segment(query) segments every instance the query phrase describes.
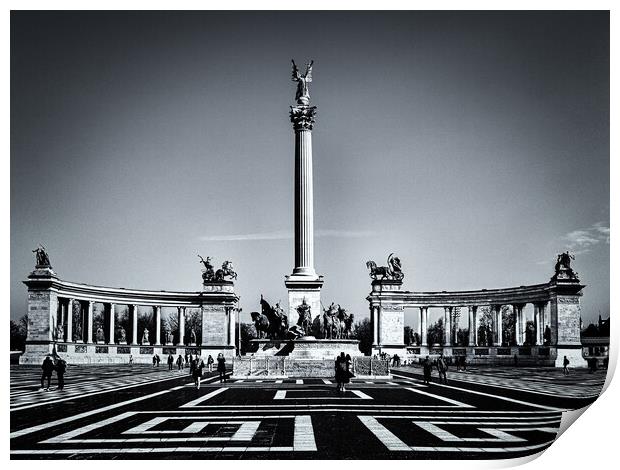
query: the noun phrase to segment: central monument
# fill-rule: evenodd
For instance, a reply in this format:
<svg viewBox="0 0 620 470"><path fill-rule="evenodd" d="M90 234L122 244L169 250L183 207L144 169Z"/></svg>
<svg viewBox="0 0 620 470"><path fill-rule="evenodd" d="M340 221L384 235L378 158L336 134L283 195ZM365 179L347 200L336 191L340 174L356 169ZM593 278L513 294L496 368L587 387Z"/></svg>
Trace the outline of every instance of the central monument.
<svg viewBox="0 0 620 470"><path fill-rule="evenodd" d="M320 293L323 283L323 277L317 274L314 267L313 200L312 141L312 130L315 122L316 106L310 106L310 98L308 85L312 80L312 72L313 60L307 64L305 74L301 74L294 61L292 61L292 80L297 82L296 104L290 107L290 118L293 125L295 137L295 201L294 212L295 234L294 248L295 252L293 272L285 278L285 285L288 290L288 313L291 320L299 312L299 308L308 306L311 316L321 311Z"/></svg>

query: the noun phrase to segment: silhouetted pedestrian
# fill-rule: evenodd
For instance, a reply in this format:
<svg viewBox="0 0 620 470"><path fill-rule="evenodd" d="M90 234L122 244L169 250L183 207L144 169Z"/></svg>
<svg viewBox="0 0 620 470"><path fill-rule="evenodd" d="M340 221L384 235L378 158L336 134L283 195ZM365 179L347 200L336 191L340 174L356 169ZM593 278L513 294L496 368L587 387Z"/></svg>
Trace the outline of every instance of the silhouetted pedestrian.
<svg viewBox="0 0 620 470"><path fill-rule="evenodd" d="M207 361L208 371L211 372L213 371L213 367L214 361L213 357L210 355L209 354Z"/></svg>
<svg viewBox="0 0 620 470"><path fill-rule="evenodd" d="M221 353L219 353L217 359L217 370L219 374L220 383L225 382L226 382L226 361L224 355Z"/></svg>
<svg viewBox="0 0 620 470"><path fill-rule="evenodd" d="M158 368L161 360L159 355L157 354L155 355L156 359L156 364Z"/></svg>
<svg viewBox="0 0 620 470"><path fill-rule="evenodd" d="M563 374L565 375L569 375L568 364L569 366L570 362L567 357L568 356L564 356L563 363Z"/></svg>
<svg viewBox="0 0 620 470"><path fill-rule="evenodd" d="M444 358L442 354L438 359L437 362L437 367L439 378L439 383L442 383L447 384L447 366Z"/></svg>
<svg viewBox="0 0 620 470"><path fill-rule="evenodd" d="M178 370L182 370L183 366L183 357L180 353L176 361L177 363Z"/></svg>
<svg viewBox="0 0 620 470"><path fill-rule="evenodd" d="M49 391L52 374L54 370L54 364L50 356L46 356L42 364L41 388L42 390ZM44 387L44 381L47 380L47 387Z"/></svg>
<svg viewBox="0 0 620 470"><path fill-rule="evenodd" d="M167 360L168 364L168 368L169 370L173 370L174 360L174 358L170 352Z"/></svg>
<svg viewBox="0 0 620 470"><path fill-rule="evenodd" d="M62 359L59 358L57 361L56 368L57 377L58 381L58 390L63 390L64 388L64 375L66 371L66 362Z"/></svg>
<svg viewBox="0 0 620 470"><path fill-rule="evenodd" d="M199 389L201 384L201 379L203 371L204 363L200 357L197 357L194 361L193 373L192 375L197 389Z"/></svg>
<svg viewBox="0 0 620 470"><path fill-rule="evenodd" d="M424 383L426 384L430 384L432 372L432 365L429 356L426 356L426 357L423 363L423 371Z"/></svg>

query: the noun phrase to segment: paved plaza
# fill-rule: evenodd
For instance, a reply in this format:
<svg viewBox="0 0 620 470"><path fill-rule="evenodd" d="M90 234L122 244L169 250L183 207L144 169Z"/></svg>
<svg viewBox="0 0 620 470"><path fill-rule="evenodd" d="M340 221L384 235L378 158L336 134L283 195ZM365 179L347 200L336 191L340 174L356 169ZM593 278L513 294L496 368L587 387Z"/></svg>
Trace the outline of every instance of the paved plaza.
<svg viewBox="0 0 620 470"><path fill-rule="evenodd" d="M353 380L344 396L339 396L331 379L258 379L230 380L222 385L213 374L205 374L201 388L197 391L186 369L170 371L166 367L124 366L69 366L64 391L57 391L53 380L50 392L39 391L40 368L22 367L11 368L11 458L61 458L84 459L117 458L179 458L357 459L426 458L479 459L516 457L538 452L549 446L556 437L563 410L584 407L595 400L604 384L606 370L593 373L575 369L566 377L558 369L471 369L466 372L449 372L449 384L438 384L436 374L431 385L424 385L419 367L393 368L391 380Z"/></svg>

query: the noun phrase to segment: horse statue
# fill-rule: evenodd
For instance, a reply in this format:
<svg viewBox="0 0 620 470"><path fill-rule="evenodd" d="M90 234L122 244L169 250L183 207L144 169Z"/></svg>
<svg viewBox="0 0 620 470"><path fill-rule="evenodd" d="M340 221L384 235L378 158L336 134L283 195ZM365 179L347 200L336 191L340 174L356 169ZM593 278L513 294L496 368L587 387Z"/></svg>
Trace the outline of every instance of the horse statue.
<svg viewBox="0 0 620 470"><path fill-rule="evenodd" d="M340 321L338 317L339 310L332 301L332 303L328 308L323 310L323 314L324 336L327 339L334 339L334 337L339 338L341 329L340 326Z"/></svg>
<svg viewBox="0 0 620 470"><path fill-rule="evenodd" d="M557 255L557 260L555 266L555 273L552 279L578 279L577 273L571 268L571 261L576 258L567 251Z"/></svg>
<svg viewBox="0 0 620 470"><path fill-rule="evenodd" d="M402 280L404 276L400 259L392 253L388 257L387 262L387 266L379 266L372 260L366 262L366 267L370 270L369 275L374 280Z"/></svg>
<svg viewBox="0 0 620 470"><path fill-rule="evenodd" d="M255 327L257 334L257 338L260 339L266 338L268 335L270 325L269 320L266 315L256 312L251 312L251 317Z"/></svg>
<svg viewBox="0 0 620 470"><path fill-rule="evenodd" d="M349 339L351 335L354 316L353 314L348 314L346 310L339 305L338 306L338 312L337 317L340 322L339 339L344 338Z"/></svg>
<svg viewBox="0 0 620 470"><path fill-rule="evenodd" d="M235 280L237 279L237 274L234 270L232 262L227 260L222 264L222 268L217 270L214 277L216 281L221 281L225 280L225 276Z"/></svg>

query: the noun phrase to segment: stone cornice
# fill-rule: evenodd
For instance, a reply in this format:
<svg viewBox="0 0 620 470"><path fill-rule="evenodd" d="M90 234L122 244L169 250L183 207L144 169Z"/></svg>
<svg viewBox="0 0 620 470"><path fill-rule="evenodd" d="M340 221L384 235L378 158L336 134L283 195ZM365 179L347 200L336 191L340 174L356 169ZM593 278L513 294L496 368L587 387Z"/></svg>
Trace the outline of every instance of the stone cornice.
<svg viewBox="0 0 620 470"><path fill-rule="evenodd" d="M29 290L50 290L54 292L60 297L70 298L78 300L131 305L173 307L194 307L198 308L204 305L225 304L233 306L238 299L232 288L232 283L228 282L223 285L221 290L200 291L194 292L164 291L158 291L105 287L65 281L54 276L45 276L35 275L22 282L28 286Z"/></svg>
<svg viewBox="0 0 620 470"><path fill-rule="evenodd" d="M582 296L581 290L586 286L576 282L561 282L554 281L544 284L495 289L488 289L464 291L418 292L395 290L382 290L378 283L373 283L373 290L367 299L374 307L386 302L388 304L398 304L408 307L446 307L457 306L461 307L493 305L515 305L530 303L543 303L551 300L558 295L567 295Z"/></svg>

